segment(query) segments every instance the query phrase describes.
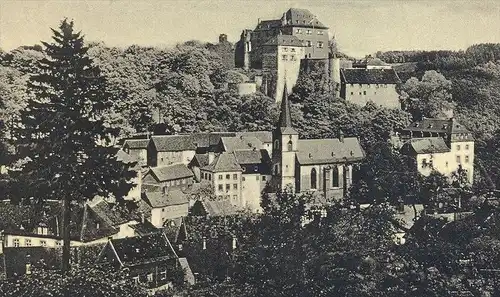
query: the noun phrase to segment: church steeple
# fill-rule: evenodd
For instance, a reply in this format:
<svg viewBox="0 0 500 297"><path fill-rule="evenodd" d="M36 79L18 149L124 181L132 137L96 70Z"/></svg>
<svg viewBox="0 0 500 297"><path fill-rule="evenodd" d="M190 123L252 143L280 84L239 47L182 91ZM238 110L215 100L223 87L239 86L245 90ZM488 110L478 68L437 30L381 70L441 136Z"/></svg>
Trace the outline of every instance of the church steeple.
<svg viewBox="0 0 500 297"><path fill-rule="evenodd" d="M280 114L278 125L278 129L279 127L281 131L281 134L297 134L297 132L293 129L292 124L290 106L288 99L288 94L287 90L286 81L285 81L282 99L281 103Z"/></svg>

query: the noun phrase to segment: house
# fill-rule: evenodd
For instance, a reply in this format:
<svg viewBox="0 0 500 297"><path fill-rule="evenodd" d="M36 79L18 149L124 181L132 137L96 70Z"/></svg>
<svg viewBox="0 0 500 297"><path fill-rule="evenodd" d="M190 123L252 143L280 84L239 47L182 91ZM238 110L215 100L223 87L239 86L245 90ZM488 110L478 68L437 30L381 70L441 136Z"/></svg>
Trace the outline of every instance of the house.
<svg viewBox="0 0 500 297"><path fill-rule="evenodd" d="M115 269L127 269L131 280L149 289L153 292L170 288L176 283L182 282L184 275L180 267L179 258L169 241L163 232L158 232L147 236L117 239L110 239L97 257L97 263L102 264L109 265Z"/></svg>
<svg viewBox="0 0 500 297"><path fill-rule="evenodd" d="M136 185L132 187L124 198L126 200L135 200L139 199L142 187L142 179L145 172L144 166L145 164L140 158L142 157L137 154L129 153L128 154L125 150L121 149L117 151L116 157L117 161L123 162L123 163L128 165L129 167L128 169L135 172L137 174L131 179L131 183Z"/></svg>
<svg viewBox="0 0 500 297"><path fill-rule="evenodd" d="M358 139L354 137L344 137L341 130L337 139L300 139L297 131L293 128L288 97L284 92L279 121L273 135L272 176L274 187L281 190L287 189L296 192L307 192L312 193L319 192L327 198L342 198L352 183L353 165L363 160L365 155Z"/></svg>
<svg viewBox="0 0 500 297"><path fill-rule="evenodd" d="M140 166L144 166L147 165L147 150L149 143L149 139L128 139L124 141L122 148L127 154L128 154L132 157L137 159L139 163Z"/></svg>
<svg viewBox="0 0 500 297"><path fill-rule="evenodd" d="M469 183L473 184L474 160L474 139L471 132L454 118L446 119L425 118L422 120L411 124L401 131L401 136L402 143L401 152L408 155L412 156L416 162L417 170L422 174L426 176L435 170L449 177L460 168L466 171Z"/></svg>
<svg viewBox="0 0 500 297"><path fill-rule="evenodd" d="M241 208L233 204L232 204L230 200L225 199L223 200L205 200L203 201L199 200L194 203L190 211L190 216L213 217L218 217L229 216L238 214Z"/></svg>
<svg viewBox="0 0 500 297"><path fill-rule="evenodd" d="M192 171L184 164L179 163L158 167L154 167L150 168L148 172L143 176L142 183L145 185L152 185L170 188L174 188L185 189L189 188L193 183L193 179L194 175Z"/></svg>
<svg viewBox="0 0 500 297"><path fill-rule="evenodd" d="M152 136L149 142L147 152L148 166L153 167L159 167L174 164L183 164L188 165L196 153L197 145L192 141L192 137L189 135L162 135L160 136Z"/></svg>
<svg viewBox="0 0 500 297"><path fill-rule="evenodd" d="M138 202L140 211L148 218L155 227L159 228L163 227L165 222L169 220L183 217L188 215L189 205L189 196L181 190L176 188L170 189L163 188L162 190L144 192L142 200Z"/></svg>
<svg viewBox="0 0 500 297"><path fill-rule="evenodd" d="M340 70L341 87L340 92L340 97L346 100L362 106L366 105L370 101L378 105L388 108L394 108L401 109L401 104L399 99L399 95L396 90L396 86L402 82L393 68L346 68Z"/></svg>
<svg viewBox="0 0 500 297"><path fill-rule="evenodd" d="M270 131L252 131L250 132L240 132L236 133L237 138L239 136L254 137L261 141L262 145L262 148L267 150L269 155L273 154L272 153L272 143L273 145L272 132Z"/></svg>

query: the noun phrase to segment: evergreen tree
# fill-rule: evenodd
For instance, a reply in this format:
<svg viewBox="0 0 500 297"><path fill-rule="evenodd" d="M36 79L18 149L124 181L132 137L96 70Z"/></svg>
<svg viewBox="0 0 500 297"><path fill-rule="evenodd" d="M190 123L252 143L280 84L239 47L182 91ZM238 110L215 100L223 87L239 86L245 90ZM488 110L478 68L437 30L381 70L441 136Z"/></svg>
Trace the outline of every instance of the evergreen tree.
<svg viewBox="0 0 500 297"><path fill-rule="evenodd" d="M69 269L69 252L70 236L69 232L70 204L81 202L99 195L106 197L113 195L120 199L133 185L128 181L135 175L115 159L116 149L108 145L113 137L119 132L104 125L103 116L111 105L111 99L106 89L106 82L87 54L88 48L84 45L83 34L74 32L74 24L64 19L57 30L53 30L53 43L43 43L47 57L40 62L40 72L30 78L28 89L34 94L26 109L21 112L21 124L16 130L18 157L26 160L21 172L23 183L23 198L33 197L35 201L42 202L47 199L59 199L63 201L64 208L63 219L63 273Z"/></svg>

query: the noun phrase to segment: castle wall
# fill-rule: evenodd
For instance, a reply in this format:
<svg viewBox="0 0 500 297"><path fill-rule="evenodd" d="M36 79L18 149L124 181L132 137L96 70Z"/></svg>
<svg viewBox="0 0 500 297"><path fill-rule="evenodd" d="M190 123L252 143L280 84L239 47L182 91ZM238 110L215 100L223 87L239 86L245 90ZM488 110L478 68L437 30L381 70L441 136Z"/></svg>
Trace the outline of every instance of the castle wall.
<svg viewBox="0 0 500 297"><path fill-rule="evenodd" d="M400 109L401 107L399 96L396 90L396 84L382 84L378 85L374 84L347 84L343 83L341 91L341 97L349 101L359 105L364 106L370 101L371 101L378 105L388 108L396 108Z"/></svg>

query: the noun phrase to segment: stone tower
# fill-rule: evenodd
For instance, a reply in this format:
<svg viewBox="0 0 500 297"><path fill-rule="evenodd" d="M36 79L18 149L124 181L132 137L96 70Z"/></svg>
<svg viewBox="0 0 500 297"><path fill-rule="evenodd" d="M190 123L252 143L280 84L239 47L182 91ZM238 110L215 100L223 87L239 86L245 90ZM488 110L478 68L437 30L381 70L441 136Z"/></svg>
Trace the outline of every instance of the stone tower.
<svg viewBox="0 0 500 297"><path fill-rule="evenodd" d="M275 179L275 183L281 191L289 188L295 193L295 165L298 142L298 133L292 126L290 106L286 89L286 81L281 102L281 108L279 120L277 126L273 132L273 179Z"/></svg>

